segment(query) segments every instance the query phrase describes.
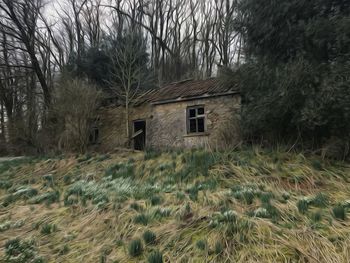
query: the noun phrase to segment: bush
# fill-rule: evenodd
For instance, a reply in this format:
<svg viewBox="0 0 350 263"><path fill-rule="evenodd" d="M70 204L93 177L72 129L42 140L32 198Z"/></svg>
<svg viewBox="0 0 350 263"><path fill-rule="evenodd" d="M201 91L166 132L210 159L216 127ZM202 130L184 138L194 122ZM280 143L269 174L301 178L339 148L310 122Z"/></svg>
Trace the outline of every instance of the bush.
<svg viewBox="0 0 350 263"><path fill-rule="evenodd" d="M129 245L128 248L129 255L132 257L136 257L141 255L143 252L143 248L142 243L140 239L134 239L136 240L132 240Z"/></svg>
<svg viewBox="0 0 350 263"><path fill-rule="evenodd" d="M157 250L157 251L152 252L148 257L147 259L148 263L163 263L163 256L161 252Z"/></svg>
<svg viewBox="0 0 350 263"><path fill-rule="evenodd" d="M143 233L143 238L146 244L155 244L156 240L156 234L153 232L148 230Z"/></svg>
<svg viewBox="0 0 350 263"><path fill-rule="evenodd" d="M83 152L85 152L88 146L89 142L90 129L92 120L94 120L96 112L101 96L101 92L97 90L96 86L90 84L82 80L63 77L61 83L59 83L59 88L55 89L55 93L54 95L55 99L52 108L52 115L58 120L52 128L56 134L55 138L59 138L55 145L59 145L60 150ZM87 154L78 160L78 162L84 162L90 160L92 156Z"/></svg>

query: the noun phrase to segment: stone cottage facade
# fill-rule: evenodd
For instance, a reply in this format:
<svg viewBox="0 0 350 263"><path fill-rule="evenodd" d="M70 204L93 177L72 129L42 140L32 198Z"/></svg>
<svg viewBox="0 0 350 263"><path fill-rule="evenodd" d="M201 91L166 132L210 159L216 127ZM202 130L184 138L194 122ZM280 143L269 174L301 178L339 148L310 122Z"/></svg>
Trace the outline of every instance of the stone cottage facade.
<svg viewBox="0 0 350 263"><path fill-rule="evenodd" d="M146 148L191 148L196 147L201 148L220 149L237 144L240 140L239 126L240 114L240 94L235 87L223 87L218 80L214 78L206 80L190 80L174 83L153 91L146 95L143 101L140 105L133 107L130 111L130 117L129 128L132 134L133 134L131 144L136 150L142 150ZM102 148L106 150L112 150L117 147L123 147L127 145L125 112L123 107L109 106L101 109L99 116L99 143Z"/></svg>

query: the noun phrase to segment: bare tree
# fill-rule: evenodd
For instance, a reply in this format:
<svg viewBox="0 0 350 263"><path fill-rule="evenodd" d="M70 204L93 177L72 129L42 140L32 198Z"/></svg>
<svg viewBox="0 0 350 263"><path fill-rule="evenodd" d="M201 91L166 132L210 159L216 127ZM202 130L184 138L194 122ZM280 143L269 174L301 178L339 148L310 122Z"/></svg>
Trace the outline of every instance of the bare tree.
<svg viewBox="0 0 350 263"><path fill-rule="evenodd" d="M38 37L39 32L38 27L38 19L43 8L43 4L42 0L34 0L30 1L18 0L4 0L0 5L0 9L3 15L2 19L0 20L0 24L6 34L13 37L17 42L22 43L24 48L21 47L28 55L31 62L31 65L40 83L44 95L45 105L48 107L51 101L51 92L43 71L39 60L37 56L37 45L40 45L40 41Z"/></svg>
<svg viewBox="0 0 350 263"><path fill-rule="evenodd" d="M119 39L118 46L111 54L111 56L113 63L112 73L113 79L110 84L111 85L111 89L117 97L121 105L124 105L125 110L126 137L128 146L130 146L131 135L129 126L130 120L130 109L144 96L147 91L147 87L151 80L149 76L149 72L147 70L147 55L145 52L145 44L143 38L136 32L131 32Z"/></svg>

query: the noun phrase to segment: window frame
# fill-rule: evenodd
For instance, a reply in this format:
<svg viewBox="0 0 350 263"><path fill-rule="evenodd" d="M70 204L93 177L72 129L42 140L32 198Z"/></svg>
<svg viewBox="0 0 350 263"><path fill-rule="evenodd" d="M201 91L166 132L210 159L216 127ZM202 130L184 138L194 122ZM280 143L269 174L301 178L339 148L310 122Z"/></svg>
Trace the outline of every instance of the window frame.
<svg viewBox="0 0 350 263"><path fill-rule="evenodd" d="M195 134L205 134L207 129L206 128L206 117L205 106L203 105L194 105L196 106L191 106L187 107L186 114L186 119L187 133L188 135ZM191 124L190 126L191 120L196 120L196 130L195 132L191 131ZM198 119L203 119L203 131L199 131ZM190 114L191 110L195 110L195 115L194 117L190 117ZM198 114L198 110L201 109L203 109L203 114Z"/></svg>

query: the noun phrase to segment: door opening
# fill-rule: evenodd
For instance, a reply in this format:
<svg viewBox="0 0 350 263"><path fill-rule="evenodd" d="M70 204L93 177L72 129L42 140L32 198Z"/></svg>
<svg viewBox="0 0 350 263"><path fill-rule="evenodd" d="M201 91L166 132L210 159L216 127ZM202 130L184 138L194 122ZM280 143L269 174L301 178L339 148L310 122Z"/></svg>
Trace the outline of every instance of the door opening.
<svg viewBox="0 0 350 263"><path fill-rule="evenodd" d="M140 120L142 121L134 121L134 137L133 135L134 143L134 149L137 150L141 151L145 150L146 142L146 121Z"/></svg>

